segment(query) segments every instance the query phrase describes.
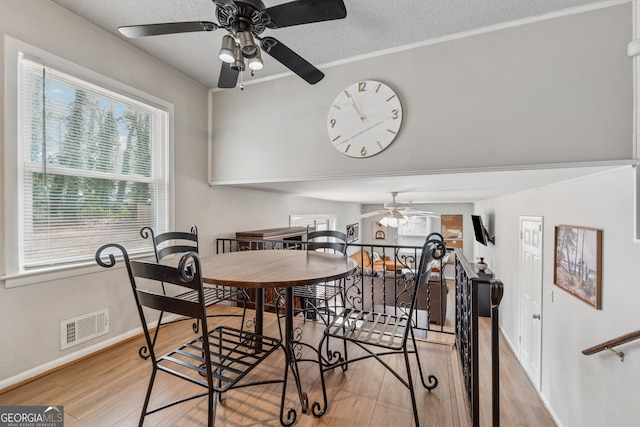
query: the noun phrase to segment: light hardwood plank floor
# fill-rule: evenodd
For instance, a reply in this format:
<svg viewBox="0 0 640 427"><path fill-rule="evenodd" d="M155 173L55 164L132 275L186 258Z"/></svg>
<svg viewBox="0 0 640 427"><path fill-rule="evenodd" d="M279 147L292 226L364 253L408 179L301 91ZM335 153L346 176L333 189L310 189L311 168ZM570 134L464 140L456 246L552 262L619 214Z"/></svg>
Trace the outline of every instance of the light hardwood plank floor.
<svg viewBox="0 0 640 427"><path fill-rule="evenodd" d="M70 365L0 395L0 405L64 405L65 426L137 426L151 369L150 362L138 358L138 349L143 343L144 337L137 337ZM325 375L329 400L328 412L321 418L315 418L311 413L301 414L293 380L288 383L286 408L293 407L298 411L296 426L385 426L411 426L413 422L409 391L373 359L351 365L347 371L336 370ZM468 426L459 381L456 353L449 335L438 334L437 341L422 341L418 344L425 373L437 375L439 386L430 393L420 385L414 359L413 374L422 426L463 427ZM501 421L503 426L555 426L536 393L508 347L501 349ZM216 426L278 426L281 385L266 385L230 391L218 405ZM145 426L187 426L206 425L207 413L205 398L178 405L147 417ZM197 388L160 372L156 380L152 403L182 396ZM299 365L303 387L308 392L310 403L322 398L318 369L315 364L307 362ZM170 341L158 350L167 350L192 337L191 322L186 321L164 326L160 334ZM303 341L317 343L322 332L322 325L296 318L296 324L303 329ZM281 375L284 364L283 357L274 355L255 375ZM481 426L491 426L490 402L482 399ZM275 315L266 313L265 333L278 336ZM237 320L233 318L216 318L212 321L237 326ZM490 393L490 374L481 376L482 387ZM402 357L388 359L391 366L402 367ZM481 351L481 366L488 371L485 351ZM215 311L238 310L232 307L218 306L210 308ZM487 332L482 332L481 338L486 340ZM482 327L488 329L488 323L484 320Z"/></svg>

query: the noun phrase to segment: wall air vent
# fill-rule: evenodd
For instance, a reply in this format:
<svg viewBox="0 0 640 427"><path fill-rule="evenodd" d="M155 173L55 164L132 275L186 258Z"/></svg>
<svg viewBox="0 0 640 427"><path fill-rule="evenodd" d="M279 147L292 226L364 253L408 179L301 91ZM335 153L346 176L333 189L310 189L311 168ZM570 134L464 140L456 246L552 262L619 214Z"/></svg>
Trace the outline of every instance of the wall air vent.
<svg viewBox="0 0 640 427"><path fill-rule="evenodd" d="M109 332L109 309L105 309L95 312L82 315L75 318L61 321L61 351L68 348L85 342Z"/></svg>

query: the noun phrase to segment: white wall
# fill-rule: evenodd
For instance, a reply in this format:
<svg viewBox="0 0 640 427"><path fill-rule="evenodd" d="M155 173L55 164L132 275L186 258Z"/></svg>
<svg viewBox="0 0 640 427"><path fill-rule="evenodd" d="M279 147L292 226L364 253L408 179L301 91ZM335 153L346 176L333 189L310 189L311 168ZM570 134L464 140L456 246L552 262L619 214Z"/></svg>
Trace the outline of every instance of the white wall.
<svg viewBox="0 0 640 427"><path fill-rule="evenodd" d="M196 83L105 32L78 18L46 0L3 1L0 12L0 36L6 34L172 103L175 109L175 227L183 230L193 224L198 225L204 255L214 253L214 238L233 236L235 231L272 227L288 226L289 214L333 213L338 216L338 227L343 229L359 211L359 205L326 202L281 195L209 187L207 183L207 109L208 89ZM129 285L123 270L105 271L96 267L97 273L8 289L0 285L0 380L0 389L73 359L83 352L130 334L140 325L134 308ZM108 307L111 315L110 334L60 352L59 321ZM0 85L0 129L4 129L4 85ZM5 238L3 234L0 246L0 276L5 274L4 256ZM4 132L0 132L0 153L4 147ZM0 67L0 81L4 82L4 61ZM5 182L2 174L0 188L14 183ZM11 251L13 242L7 242Z"/></svg>
<svg viewBox="0 0 640 427"><path fill-rule="evenodd" d="M496 245L483 248L477 255L487 256L490 265L497 277L503 281L505 290L500 310L501 328L512 345L517 349L520 326L519 297L519 216L542 216L544 225L543 259L542 342L542 369L541 392L563 427L637 426L639 417L637 384L640 377L640 340L618 348L626 353L623 364L613 353L605 352L586 357L580 352L589 347L639 329L640 325L637 302L640 298L640 243L634 240L635 169L628 166L600 174L481 202L476 205L476 211L484 215L493 214ZM554 226L563 224L603 229L602 310L596 310L553 284L554 242Z"/></svg>
<svg viewBox="0 0 640 427"><path fill-rule="evenodd" d="M326 68L324 79L313 87L296 76L247 86L244 91L220 91L213 93L214 181L226 182L269 181L375 174L385 176L423 171L471 169L483 167L505 168L524 165L632 159L633 155L632 132L632 60L626 56L627 45L632 38L632 7L629 3L593 11L541 21L443 42L396 53ZM335 150L327 135L327 113L336 95L351 83L364 79L379 80L394 88L403 104L403 124L395 142L383 152L371 158L361 159L347 157ZM244 168L229 163L225 159L241 157ZM255 129L261 129L261 136L256 139Z"/></svg>

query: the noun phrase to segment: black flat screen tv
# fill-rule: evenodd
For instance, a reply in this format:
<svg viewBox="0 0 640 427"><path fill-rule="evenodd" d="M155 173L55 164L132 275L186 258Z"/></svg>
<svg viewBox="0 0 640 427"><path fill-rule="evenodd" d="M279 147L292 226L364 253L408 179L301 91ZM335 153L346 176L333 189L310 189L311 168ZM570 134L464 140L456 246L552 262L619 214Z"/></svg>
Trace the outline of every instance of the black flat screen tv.
<svg viewBox="0 0 640 427"><path fill-rule="evenodd" d="M491 237L486 229L483 224L482 218L478 215L472 215L472 219L475 237L476 241L481 244L487 246L487 242L492 242L490 243L495 244L495 237Z"/></svg>

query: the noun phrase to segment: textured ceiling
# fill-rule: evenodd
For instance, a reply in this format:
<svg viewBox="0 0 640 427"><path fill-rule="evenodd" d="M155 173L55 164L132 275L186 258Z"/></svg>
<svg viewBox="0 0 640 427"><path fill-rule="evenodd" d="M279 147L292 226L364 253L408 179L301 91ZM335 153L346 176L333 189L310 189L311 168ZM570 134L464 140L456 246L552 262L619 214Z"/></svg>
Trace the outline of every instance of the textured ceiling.
<svg viewBox="0 0 640 427"><path fill-rule="evenodd" d="M346 19L264 31L263 35L273 36L321 69L323 65L384 50L502 23L596 2L592 0L389 0L345 0L347 15ZM217 55L225 29L210 32L165 35L133 39L128 39L118 33L117 27L127 25L202 20L215 21L215 4L210 0L52 0L56 3L154 56L197 81L211 88L216 87L220 66ZM255 78L262 78L288 72L286 68L264 54L265 68L257 73ZM268 7L287 2L277 0L263 0L264 6ZM245 75L245 81L252 79Z"/></svg>
<svg viewBox="0 0 640 427"><path fill-rule="evenodd" d="M599 2L590 0L346 0L347 15L346 19L265 31L263 35L272 35L322 70L324 66L382 52L388 49L406 46L481 28ZM391 191L399 191L398 201L419 203L470 202L498 196L602 171L604 167L567 169L449 174L422 176L390 177L254 184L243 187L331 200L377 203L389 202ZM51 0L56 3L155 57L207 87L216 88L221 64L217 56L224 30L209 32L166 35L128 40L117 31L118 26L183 21L215 21L215 4L209 0ZM255 75L254 80L290 73L286 68L265 54L265 67ZM263 0L267 8L287 1ZM253 78L244 75L245 83Z"/></svg>

